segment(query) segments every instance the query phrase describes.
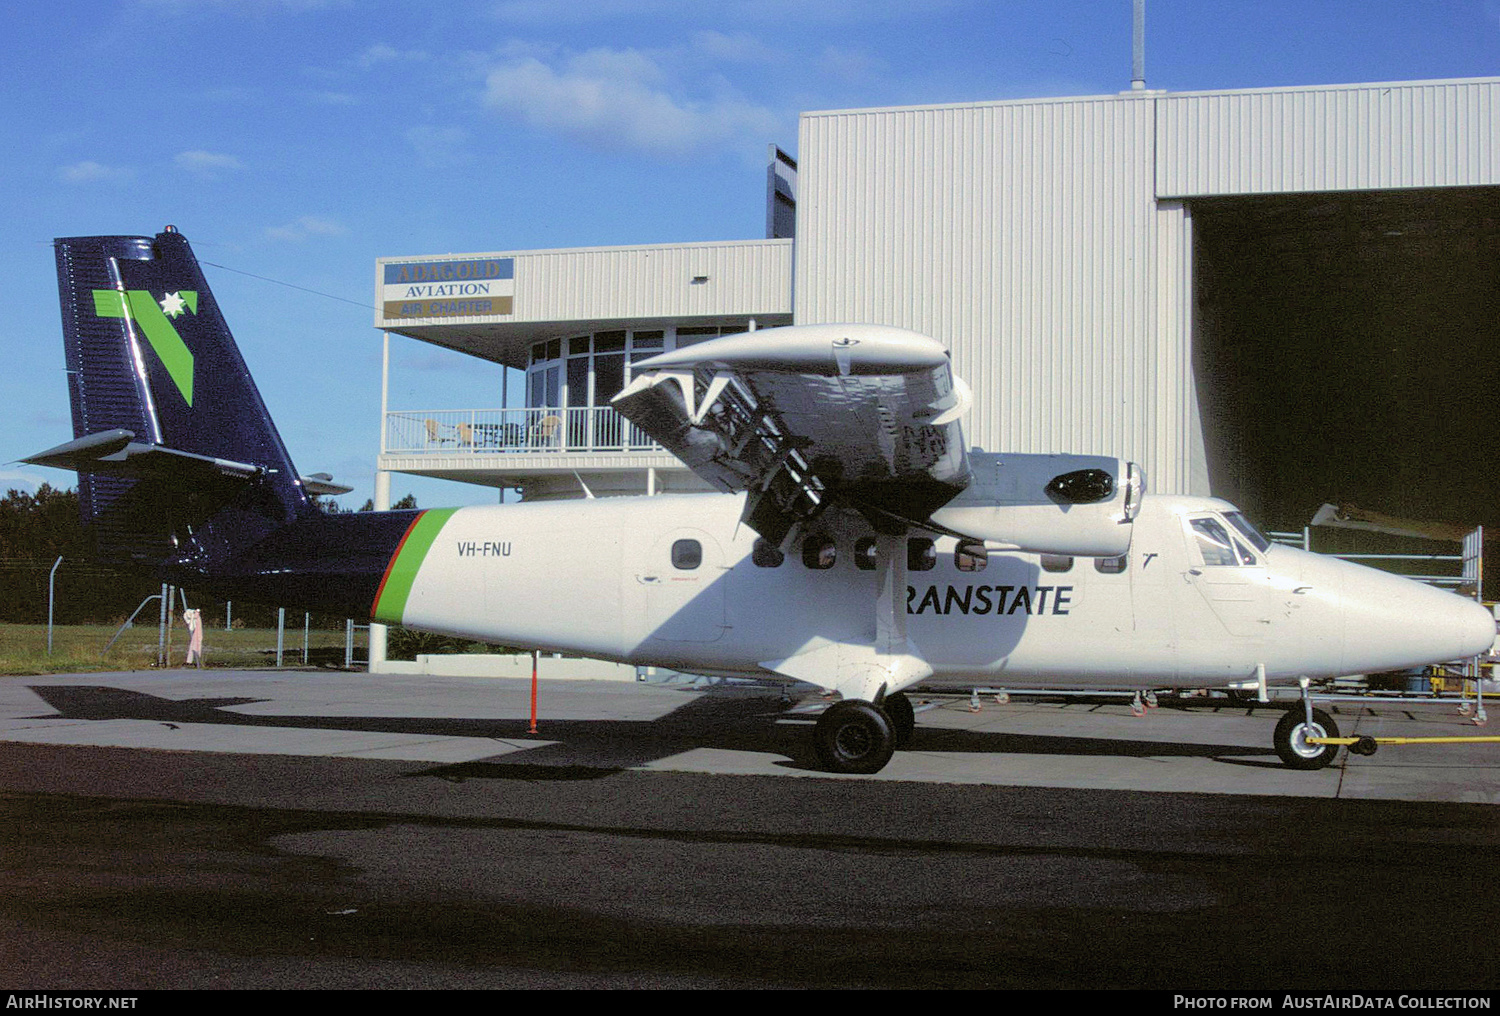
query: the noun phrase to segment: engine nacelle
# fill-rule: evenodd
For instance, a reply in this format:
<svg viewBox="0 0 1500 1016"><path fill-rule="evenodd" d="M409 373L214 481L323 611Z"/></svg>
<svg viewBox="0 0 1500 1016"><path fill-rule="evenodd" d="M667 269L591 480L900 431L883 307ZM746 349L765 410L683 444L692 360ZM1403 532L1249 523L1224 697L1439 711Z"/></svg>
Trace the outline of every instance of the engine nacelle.
<svg viewBox="0 0 1500 1016"><path fill-rule="evenodd" d="M974 480L965 491L930 517L937 525L1011 550L1085 557L1116 557L1127 553L1144 489L1144 477L1138 465L1117 458L1079 455L989 454L975 451L969 457Z"/></svg>

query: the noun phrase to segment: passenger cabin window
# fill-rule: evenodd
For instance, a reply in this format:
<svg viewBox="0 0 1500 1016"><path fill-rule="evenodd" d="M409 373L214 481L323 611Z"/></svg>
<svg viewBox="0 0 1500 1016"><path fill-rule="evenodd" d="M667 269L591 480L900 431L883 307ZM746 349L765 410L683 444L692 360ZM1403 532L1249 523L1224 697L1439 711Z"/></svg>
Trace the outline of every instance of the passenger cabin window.
<svg viewBox="0 0 1500 1016"><path fill-rule="evenodd" d="M854 558L856 566L859 570L875 570L878 563L878 545L875 537L862 537L856 541L854 548Z"/></svg>
<svg viewBox="0 0 1500 1016"><path fill-rule="evenodd" d="M1206 566L1235 566L1241 564L1240 555L1224 527L1216 520L1209 518L1197 518L1189 520L1196 539L1198 548Z"/></svg>
<svg viewBox="0 0 1500 1016"><path fill-rule="evenodd" d="M907 550L908 562L908 570L915 571L923 571L930 570L936 565L937 555L935 545L932 540L925 538L913 538L908 540Z"/></svg>
<svg viewBox="0 0 1500 1016"><path fill-rule="evenodd" d="M954 551L954 561L956 569L963 572L982 572L987 565L987 551L982 541L970 540L960 540Z"/></svg>
<svg viewBox="0 0 1500 1016"><path fill-rule="evenodd" d="M833 540L827 537L815 536L810 536L803 542L802 551L802 559L805 566L815 570L824 570L831 569L836 562L836 546Z"/></svg>
<svg viewBox="0 0 1500 1016"><path fill-rule="evenodd" d="M752 561L755 566L763 568L777 568L783 563L785 555L777 546L770 543L763 538L757 538L752 549Z"/></svg>
<svg viewBox="0 0 1500 1016"><path fill-rule="evenodd" d="M1123 555L1118 557L1107 557L1095 558L1094 562L1096 571L1102 574L1119 574L1126 571L1128 558Z"/></svg>
<svg viewBox="0 0 1500 1016"><path fill-rule="evenodd" d="M671 549L671 560L673 567L679 570L694 570L702 564L702 547L699 541L692 539L680 539L673 543Z"/></svg>
<svg viewBox="0 0 1500 1016"><path fill-rule="evenodd" d="M1052 573L1062 573L1071 571L1074 563L1074 557L1064 555L1042 554L1040 558L1043 570Z"/></svg>

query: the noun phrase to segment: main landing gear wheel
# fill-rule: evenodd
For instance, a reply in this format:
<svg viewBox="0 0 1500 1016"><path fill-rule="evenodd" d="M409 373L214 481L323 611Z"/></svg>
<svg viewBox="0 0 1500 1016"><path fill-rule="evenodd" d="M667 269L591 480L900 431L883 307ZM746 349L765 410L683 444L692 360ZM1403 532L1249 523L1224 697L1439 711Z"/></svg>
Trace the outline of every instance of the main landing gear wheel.
<svg viewBox="0 0 1500 1016"><path fill-rule="evenodd" d="M1334 760L1339 746L1335 744L1311 744L1306 739L1310 737L1323 737L1336 738L1340 736L1338 725L1328 714L1318 709L1312 709L1312 724L1308 725L1305 706L1298 704L1287 711L1278 723L1273 736L1275 749L1284 764L1293 769L1314 770L1327 766Z"/></svg>
<svg viewBox="0 0 1500 1016"><path fill-rule="evenodd" d="M884 711L869 702L858 700L844 700L830 706L817 721L814 732L814 741L820 761L828 770L839 773L868 774L877 772L887 764L894 753L896 738L892 723Z"/></svg>
<svg viewBox="0 0 1500 1016"><path fill-rule="evenodd" d="M895 746L899 748L905 747L910 741L914 731L915 722L914 709L908 697L903 693L898 692L885 697L882 706L890 721L895 735Z"/></svg>

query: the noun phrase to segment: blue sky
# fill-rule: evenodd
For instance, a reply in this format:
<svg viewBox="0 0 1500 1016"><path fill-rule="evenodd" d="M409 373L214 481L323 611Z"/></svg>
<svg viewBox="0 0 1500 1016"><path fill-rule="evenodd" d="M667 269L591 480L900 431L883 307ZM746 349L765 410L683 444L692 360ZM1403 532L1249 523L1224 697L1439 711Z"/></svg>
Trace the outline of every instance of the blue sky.
<svg viewBox="0 0 1500 1016"><path fill-rule="evenodd" d="M305 472L328 470L357 489L342 500L355 506L371 494L379 421L380 335L370 324L377 256L753 238L763 235L765 149L772 141L795 154L799 111L1113 92L1130 87L1131 0L719 0L444 0L425 4L360 0L22 0L9 6L1 46L0 262L12 305L0 333L11 366L0 379L6 415L1 464L71 438L50 240L62 235L154 233L170 221L191 240L298 466ZM1147 85L1173 91L1500 75L1500 0L1148 0ZM394 341L392 409L436 409L498 406L499 371L401 339ZM393 495L414 491L424 506L493 501L493 491L396 476ZM0 464L0 487L71 484L71 474Z"/></svg>

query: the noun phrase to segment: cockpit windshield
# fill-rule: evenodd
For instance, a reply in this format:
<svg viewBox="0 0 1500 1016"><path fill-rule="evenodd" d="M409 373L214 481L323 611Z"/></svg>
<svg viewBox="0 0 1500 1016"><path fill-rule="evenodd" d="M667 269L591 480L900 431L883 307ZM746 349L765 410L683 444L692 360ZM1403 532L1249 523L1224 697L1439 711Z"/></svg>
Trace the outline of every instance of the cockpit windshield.
<svg viewBox="0 0 1500 1016"><path fill-rule="evenodd" d="M1253 566L1259 563L1254 553L1248 549L1242 539L1232 537L1219 520L1209 515L1188 519L1205 566Z"/></svg>
<svg viewBox="0 0 1500 1016"><path fill-rule="evenodd" d="M1261 552L1266 551L1271 544L1270 540L1263 534L1239 511L1223 513L1224 518Z"/></svg>

